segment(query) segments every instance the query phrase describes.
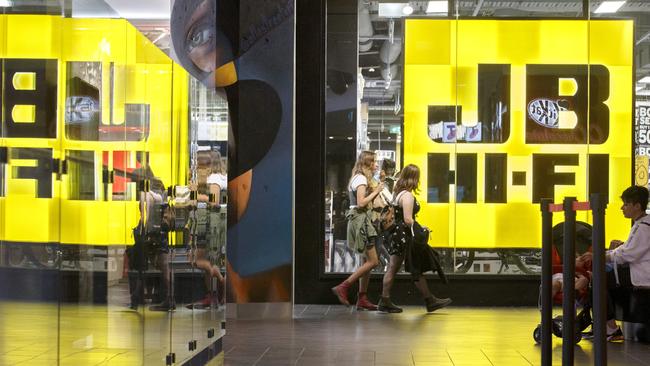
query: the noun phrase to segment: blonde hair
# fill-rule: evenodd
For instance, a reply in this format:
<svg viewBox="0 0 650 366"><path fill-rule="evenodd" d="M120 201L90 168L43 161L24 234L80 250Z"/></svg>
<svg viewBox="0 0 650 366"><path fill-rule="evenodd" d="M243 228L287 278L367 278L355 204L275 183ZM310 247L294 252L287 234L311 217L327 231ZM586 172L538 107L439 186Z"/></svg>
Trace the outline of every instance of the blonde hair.
<svg viewBox="0 0 650 366"><path fill-rule="evenodd" d="M408 164L400 173L399 178L396 183L394 189L394 195L396 195L400 192L406 190L417 194L419 190L419 185L420 171L419 167L413 164Z"/></svg>
<svg viewBox="0 0 650 366"><path fill-rule="evenodd" d="M222 160L221 154L217 151L213 151L211 154L211 172L214 174L224 174Z"/></svg>
<svg viewBox="0 0 650 366"><path fill-rule="evenodd" d="M359 156L352 170L350 182L355 175L360 174L366 177L369 183L370 182L373 174L372 169L376 158L376 154L371 151L362 151Z"/></svg>
<svg viewBox="0 0 650 366"><path fill-rule="evenodd" d="M211 172L212 166L211 152L206 150L202 150L197 152L196 159L197 163L196 170L196 175L197 183L199 184L208 182L206 181Z"/></svg>

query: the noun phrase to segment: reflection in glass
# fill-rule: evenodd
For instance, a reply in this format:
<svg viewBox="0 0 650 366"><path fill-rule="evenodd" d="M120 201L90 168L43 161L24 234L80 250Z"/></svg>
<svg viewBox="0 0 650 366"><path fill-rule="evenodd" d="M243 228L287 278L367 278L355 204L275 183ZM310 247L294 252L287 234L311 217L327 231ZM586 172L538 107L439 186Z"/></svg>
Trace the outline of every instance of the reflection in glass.
<svg viewBox="0 0 650 366"><path fill-rule="evenodd" d="M99 138L99 126L101 119L101 102L102 70L100 62L67 62L67 69L65 109L66 137L72 140L82 140L97 141Z"/></svg>
<svg viewBox="0 0 650 366"><path fill-rule="evenodd" d="M68 178L69 185L68 189L69 199L74 200L95 200L95 166L94 151L68 150L66 159L68 167Z"/></svg>
<svg viewBox="0 0 650 366"><path fill-rule="evenodd" d="M190 158L189 175L191 198L189 202L188 219L186 226L188 237L186 244L187 257L193 269L194 287L193 295L186 307L193 309L194 325L194 339L198 340L199 347L207 345L212 337L221 334L220 325L224 318L225 290L225 278L226 202L228 181L227 174L228 107L226 99L214 90L206 87L193 77L190 82L190 137L189 154Z"/></svg>

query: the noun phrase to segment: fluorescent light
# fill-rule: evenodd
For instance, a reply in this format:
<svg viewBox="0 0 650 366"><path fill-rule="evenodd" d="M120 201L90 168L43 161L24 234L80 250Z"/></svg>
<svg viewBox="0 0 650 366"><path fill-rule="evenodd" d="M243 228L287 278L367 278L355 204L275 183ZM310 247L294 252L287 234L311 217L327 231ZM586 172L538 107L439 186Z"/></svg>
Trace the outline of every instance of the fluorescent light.
<svg viewBox="0 0 650 366"><path fill-rule="evenodd" d="M638 83L642 83L646 84L650 83L650 76L646 76L642 78L643 79L638 80Z"/></svg>
<svg viewBox="0 0 650 366"><path fill-rule="evenodd" d="M447 13L448 11L448 1L444 0L446 1L428 1L427 10L426 8L426 13Z"/></svg>
<svg viewBox="0 0 650 366"><path fill-rule="evenodd" d="M411 5L407 3L402 9L402 13L407 16L412 14L414 10L412 6Z"/></svg>
<svg viewBox="0 0 650 366"><path fill-rule="evenodd" d="M9 7L13 6L13 2L10 0L0 0L0 7Z"/></svg>
<svg viewBox="0 0 650 366"><path fill-rule="evenodd" d="M603 1L595 11L595 13L616 13L619 9L621 7L624 5L625 1Z"/></svg>
<svg viewBox="0 0 650 366"><path fill-rule="evenodd" d="M403 13L404 3L379 3L378 12L378 16L381 18L397 18L405 16Z"/></svg>

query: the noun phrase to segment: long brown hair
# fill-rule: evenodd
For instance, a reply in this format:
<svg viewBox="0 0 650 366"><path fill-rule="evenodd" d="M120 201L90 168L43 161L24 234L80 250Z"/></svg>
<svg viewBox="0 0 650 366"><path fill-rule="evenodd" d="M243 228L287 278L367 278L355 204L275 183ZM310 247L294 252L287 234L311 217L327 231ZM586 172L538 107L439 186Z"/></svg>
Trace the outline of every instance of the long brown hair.
<svg viewBox="0 0 650 366"><path fill-rule="evenodd" d="M373 174L372 169L376 158L376 154L371 151L362 151L359 156L352 170L350 181L351 183L352 177L358 174L364 175L367 179L369 183Z"/></svg>
<svg viewBox="0 0 650 366"><path fill-rule="evenodd" d="M410 191L416 194L419 192L419 186L420 170L417 166L413 164L409 164L402 170L396 183L394 189L394 196L405 190Z"/></svg>

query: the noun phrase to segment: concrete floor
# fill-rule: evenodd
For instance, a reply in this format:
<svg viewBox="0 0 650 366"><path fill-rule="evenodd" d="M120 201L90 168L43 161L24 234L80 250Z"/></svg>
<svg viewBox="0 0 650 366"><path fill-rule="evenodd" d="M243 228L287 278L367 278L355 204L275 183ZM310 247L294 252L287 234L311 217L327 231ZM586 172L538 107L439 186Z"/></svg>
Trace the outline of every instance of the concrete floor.
<svg viewBox="0 0 650 366"><path fill-rule="evenodd" d="M535 344L531 334L539 321L539 312L534 308L472 308L452 307L440 310L432 314L424 314L424 307L406 307L403 314L381 314L373 312L358 312L343 306L313 305L295 305L294 310L295 320L242 321L228 320L226 335L224 339L225 364L230 366L249 365L277 366L281 365L392 366L462 366L540 365L540 347ZM650 365L650 345L628 341L608 346L609 366L624 365L628 366ZM591 342L583 339L576 348L575 365L593 365ZM561 339L554 338L554 365L561 365Z"/></svg>

